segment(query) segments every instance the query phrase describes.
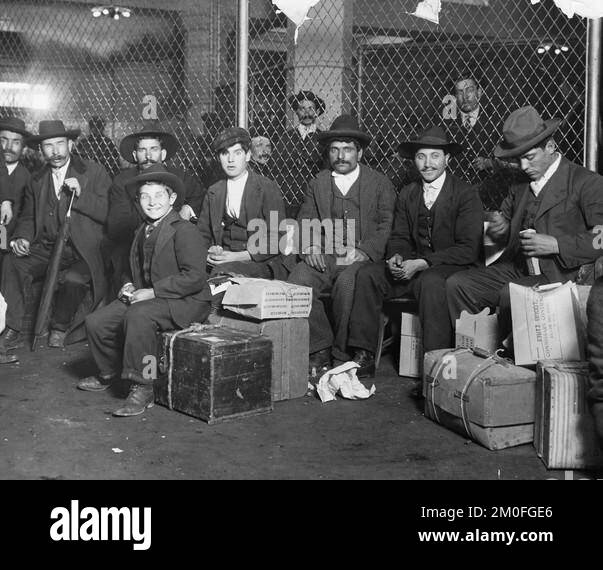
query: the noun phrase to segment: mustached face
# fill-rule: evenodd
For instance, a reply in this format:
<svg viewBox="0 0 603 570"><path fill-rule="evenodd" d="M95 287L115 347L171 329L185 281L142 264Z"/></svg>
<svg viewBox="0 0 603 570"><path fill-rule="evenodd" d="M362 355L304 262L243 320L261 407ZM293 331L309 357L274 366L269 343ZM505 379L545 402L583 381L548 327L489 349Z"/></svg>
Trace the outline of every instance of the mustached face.
<svg viewBox="0 0 603 570"><path fill-rule="evenodd" d="M421 148L415 154L415 165L423 180L428 183L432 182L439 178L444 172L448 165L450 155L445 153L442 149L437 149Z"/></svg>
<svg viewBox="0 0 603 570"><path fill-rule="evenodd" d="M362 157L363 152L362 149L358 149L356 145L352 142L336 141L332 141L329 145L329 159L331 167L334 171L340 174L347 174L355 170Z"/></svg>
<svg viewBox="0 0 603 570"><path fill-rule="evenodd" d="M317 117L316 106L312 101L304 100L299 102L297 109L295 111L301 124L306 126L310 126L316 122Z"/></svg>
<svg viewBox="0 0 603 570"><path fill-rule="evenodd" d="M40 149L45 160L53 168L62 168L68 161L73 148L74 143L66 137L58 137L44 140L40 144Z"/></svg>
<svg viewBox="0 0 603 570"><path fill-rule="evenodd" d="M262 137L257 137L252 140L252 144L251 149L252 159L256 162L262 164L267 164L271 156L272 152L272 146L268 138Z"/></svg>
<svg viewBox="0 0 603 570"><path fill-rule="evenodd" d="M13 164L17 162L21 156L24 146L24 139L22 135L11 131L0 131L0 145L6 164Z"/></svg>
<svg viewBox="0 0 603 570"><path fill-rule="evenodd" d="M165 159L167 155L167 151L162 148L160 140L156 138L150 138L146 139L141 139L137 141L136 149L133 152L134 159L141 170L145 170L155 164L162 163Z"/></svg>

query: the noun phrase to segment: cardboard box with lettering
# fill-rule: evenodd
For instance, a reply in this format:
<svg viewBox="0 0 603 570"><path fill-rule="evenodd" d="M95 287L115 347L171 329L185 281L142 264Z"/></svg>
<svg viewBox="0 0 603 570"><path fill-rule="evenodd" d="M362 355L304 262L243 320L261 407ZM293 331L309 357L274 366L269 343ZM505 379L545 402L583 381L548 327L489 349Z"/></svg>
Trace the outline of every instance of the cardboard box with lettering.
<svg viewBox="0 0 603 570"><path fill-rule="evenodd" d="M307 318L310 314L312 302L312 288L296 285L282 281L264 279L232 277L230 285L227 289L222 300L222 306L231 311L257 320L287 318Z"/></svg>
<svg viewBox="0 0 603 570"><path fill-rule="evenodd" d="M400 376L420 378L422 373L423 353L421 325L418 315L410 313L402 312L401 317L400 339L399 372Z"/></svg>
<svg viewBox="0 0 603 570"><path fill-rule="evenodd" d="M493 354L497 349L498 337L498 319L496 314L491 315L489 309L487 308L476 314L471 314L466 311L462 311L459 319L456 320L455 335L455 348L471 348L477 347Z"/></svg>
<svg viewBox="0 0 603 570"><path fill-rule="evenodd" d="M569 361L584 360L584 322L581 315L578 289L574 283L568 282L562 285L554 284L532 288L510 283L510 293L515 363L519 365L535 365L538 361L555 359Z"/></svg>
<svg viewBox="0 0 603 570"><path fill-rule="evenodd" d="M534 437L535 393L536 375L535 371L513 365L510 361L475 349L458 348L426 352L424 361L423 394L425 401L425 415L436 422L477 442L489 449L496 450L532 442Z"/></svg>
<svg viewBox="0 0 603 570"><path fill-rule="evenodd" d="M539 361L537 369L535 430L534 445L540 457L548 469L586 469L603 467L603 452L599 447L593 419L590 412L586 395L589 387L587 362L566 362L554 361Z"/></svg>

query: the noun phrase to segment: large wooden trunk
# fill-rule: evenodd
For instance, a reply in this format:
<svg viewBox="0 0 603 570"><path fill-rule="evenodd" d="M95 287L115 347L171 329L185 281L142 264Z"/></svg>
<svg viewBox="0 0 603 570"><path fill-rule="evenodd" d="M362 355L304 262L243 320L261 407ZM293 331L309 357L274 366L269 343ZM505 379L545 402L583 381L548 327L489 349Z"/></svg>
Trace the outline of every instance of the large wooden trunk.
<svg viewBox="0 0 603 570"><path fill-rule="evenodd" d="M448 349L431 351L425 354L423 392L425 399L425 415L452 430L462 434L490 449L495 450L532 442L534 437L536 372L520 367L497 357L486 358L475 354L473 350L460 348L455 350Z"/></svg>
<svg viewBox="0 0 603 570"><path fill-rule="evenodd" d="M157 403L204 420L210 424L255 414L272 411L271 392L271 375L272 343L268 338L251 333L218 326L204 325L194 332L169 332L162 335L162 364L159 377L155 386L155 398Z"/></svg>
<svg viewBox="0 0 603 570"><path fill-rule="evenodd" d="M265 320L261 321L253 321L239 315L224 310L220 314L211 316L209 320L211 324L215 324L264 336L270 339L273 345L272 364L272 401L279 401L301 397L306 394L308 385L309 341L309 327L307 319L299 318Z"/></svg>

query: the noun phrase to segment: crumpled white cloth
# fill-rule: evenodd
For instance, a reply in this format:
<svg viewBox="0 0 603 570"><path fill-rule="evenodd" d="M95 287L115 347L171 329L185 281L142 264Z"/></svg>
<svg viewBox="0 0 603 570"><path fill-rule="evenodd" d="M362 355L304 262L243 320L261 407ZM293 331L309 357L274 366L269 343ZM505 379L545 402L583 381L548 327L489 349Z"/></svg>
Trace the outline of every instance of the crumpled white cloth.
<svg viewBox="0 0 603 570"><path fill-rule="evenodd" d="M307 15L311 7L315 6L321 0L272 0L272 3L278 8L277 13L280 12L284 13L296 26L294 42L297 43L299 29L304 22L309 19Z"/></svg>
<svg viewBox="0 0 603 570"><path fill-rule="evenodd" d="M553 0L560 10L561 9L564 14L570 18L574 16L574 14L587 18L595 19L603 16L603 2L600 0ZM542 0L531 0L532 5L539 3Z"/></svg>
<svg viewBox="0 0 603 570"><path fill-rule="evenodd" d="M345 363L326 372L320 379L317 386L317 392L320 398L323 403L335 400L337 392L344 398L353 400L366 399L372 396L376 391L374 384L369 391L359 380L356 375L356 371L359 366L356 362L351 361Z"/></svg>
<svg viewBox="0 0 603 570"><path fill-rule="evenodd" d="M5 327L5 324L7 305L1 293L0 294L0 333L2 333Z"/></svg>
<svg viewBox="0 0 603 570"><path fill-rule="evenodd" d="M439 24L439 14L441 10L441 0L424 0L419 2L417 6L416 11L410 14L415 16L421 18L428 20L434 23Z"/></svg>

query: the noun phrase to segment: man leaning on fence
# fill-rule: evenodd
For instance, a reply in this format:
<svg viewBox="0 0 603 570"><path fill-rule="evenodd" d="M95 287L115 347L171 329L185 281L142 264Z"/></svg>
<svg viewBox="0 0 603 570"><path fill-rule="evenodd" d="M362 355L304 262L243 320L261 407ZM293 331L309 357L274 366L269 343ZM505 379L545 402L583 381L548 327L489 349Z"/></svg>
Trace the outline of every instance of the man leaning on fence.
<svg viewBox="0 0 603 570"><path fill-rule="evenodd" d="M502 255L490 266L452 275L447 282L447 295L452 320L457 319L463 309L475 314L486 307L499 307L499 331L502 340L511 332L509 282L527 286L575 280L581 265L594 262L601 253L593 229L603 223L603 177L567 160L558 151L553 137L561 121L557 119L544 120L533 107L527 106L512 112L503 125L503 140L494 151L495 156L505 159L516 157L531 182L513 186L501 207L501 212L488 228L491 238L507 246Z"/></svg>
<svg viewBox="0 0 603 570"><path fill-rule="evenodd" d="M319 134L320 143L326 145L331 169L323 171L308 183L305 197L298 216L301 245L300 254L302 261L295 266L287 280L292 283L313 288L312 308L309 318L310 336L310 376L314 377L331 366L332 357L338 361L349 361L347 350L348 321L352 306L356 275L363 264L382 260L392 227L395 193L391 182L383 175L360 163L364 149L371 141L370 135L360 129L357 120L349 115L343 115L334 120L330 130ZM330 297L333 328L327 315L326 297ZM323 226L317 232L310 229L315 222Z"/></svg>
<svg viewBox="0 0 603 570"><path fill-rule="evenodd" d="M358 271L349 328L349 346L355 349L354 359L360 366L358 376L375 375L375 352L383 302L388 298L407 295L415 298L418 302L425 352L453 346L453 328L448 313L445 284L448 277L460 271L477 265L480 256L483 230L483 212L480 199L474 188L448 171L449 156L463 151L461 146L448 140L441 127L431 127L414 140L400 144L399 151L404 158L413 158L422 180L401 189L396 203L393 230L387 247L386 260L368 264Z"/></svg>

